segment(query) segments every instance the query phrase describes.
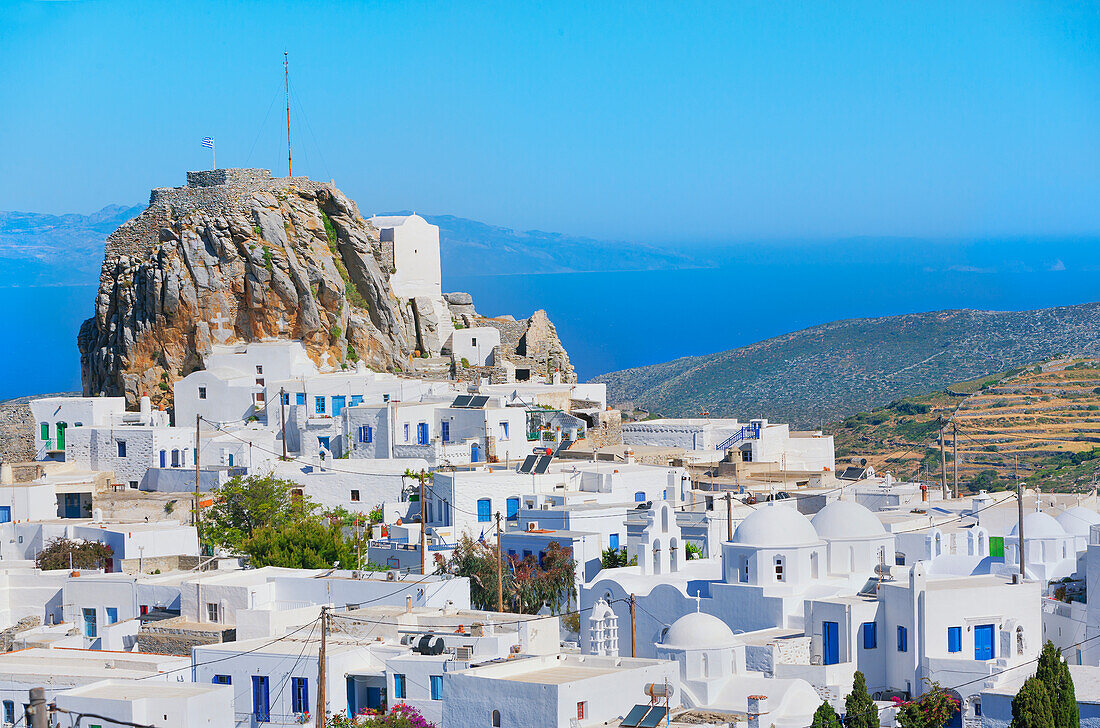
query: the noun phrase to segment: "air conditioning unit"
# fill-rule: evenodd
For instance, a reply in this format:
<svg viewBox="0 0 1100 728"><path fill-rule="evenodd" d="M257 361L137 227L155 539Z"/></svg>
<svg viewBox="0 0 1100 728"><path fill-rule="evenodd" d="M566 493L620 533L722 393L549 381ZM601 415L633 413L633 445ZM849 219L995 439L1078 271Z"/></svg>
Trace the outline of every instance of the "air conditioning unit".
<svg viewBox="0 0 1100 728"><path fill-rule="evenodd" d="M391 582L397 580L399 576L399 571L391 569L387 572L386 576L386 580Z"/></svg>
<svg viewBox="0 0 1100 728"><path fill-rule="evenodd" d="M472 657L472 646L459 646L455 648L455 659L459 661L470 661Z"/></svg>

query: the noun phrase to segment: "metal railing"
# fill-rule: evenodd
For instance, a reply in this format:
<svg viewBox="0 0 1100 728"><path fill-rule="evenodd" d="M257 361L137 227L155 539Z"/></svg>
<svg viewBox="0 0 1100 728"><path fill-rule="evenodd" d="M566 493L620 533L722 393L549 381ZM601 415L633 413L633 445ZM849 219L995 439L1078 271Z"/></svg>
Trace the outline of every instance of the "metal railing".
<svg viewBox="0 0 1100 728"><path fill-rule="evenodd" d="M724 441L716 446L716 450L726 450L738 443L746 440L759 439L760 435L760 427L756 425L743 426L743 427Z"/></svg>

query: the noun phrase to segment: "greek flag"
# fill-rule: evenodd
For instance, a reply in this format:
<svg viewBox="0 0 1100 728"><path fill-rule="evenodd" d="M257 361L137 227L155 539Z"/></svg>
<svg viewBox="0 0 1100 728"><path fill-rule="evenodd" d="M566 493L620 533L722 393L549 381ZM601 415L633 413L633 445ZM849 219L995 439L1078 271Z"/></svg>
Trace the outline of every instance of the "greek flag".
<svg viewBox="0 0 1100 728"><path fill-rule="evenodd" d="M204 137L202 140L202 147L213 149L215 141L213 137Z"/></svg>

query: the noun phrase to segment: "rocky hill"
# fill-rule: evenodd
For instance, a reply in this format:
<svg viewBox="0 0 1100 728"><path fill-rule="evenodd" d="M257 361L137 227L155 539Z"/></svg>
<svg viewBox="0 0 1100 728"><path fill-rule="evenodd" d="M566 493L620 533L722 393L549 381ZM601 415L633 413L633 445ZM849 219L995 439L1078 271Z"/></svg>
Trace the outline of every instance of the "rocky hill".
<svg viewBox="0 0 1100 728"><path fill-rule="evenodd" d="M812 428L903 397L941 388L948 384L1041 361L1063 353L1100 355L1100 302L1023 312L956 310L839 321L798 331L726 352L678 359L670 362L604 374L593 380L608 383L610 400L670 416L698 415L703 410L714 416L765 417Z"/></svg>
<svg viewBox="0 0 1100 728"><path fill-rule="evenodd" d="M199 368L213 345L283 338L300 339L322 370L345 368L361 360L375 370L415 372L428 366L419 357L437 356L429 373L454 376L453 364L440 357L446 333L460 317L465 326L477 323L472 302L458 296L460 310L452 313L443 299L398 299L388 282L393 267L382 246L378 230L362 217L356 205L333 186L301 177L273 179L266 170L242 169L189 173L187 187L153 189L148 208L107 237L94 315L82 325L78 339L85 394L125 395L131 401L146 392L158 402L169 403L172 382ZM553 365L569 380L573 370L552 326L541 312L527 321L513 322L517 352L528 358L553 352Z"/></svg>

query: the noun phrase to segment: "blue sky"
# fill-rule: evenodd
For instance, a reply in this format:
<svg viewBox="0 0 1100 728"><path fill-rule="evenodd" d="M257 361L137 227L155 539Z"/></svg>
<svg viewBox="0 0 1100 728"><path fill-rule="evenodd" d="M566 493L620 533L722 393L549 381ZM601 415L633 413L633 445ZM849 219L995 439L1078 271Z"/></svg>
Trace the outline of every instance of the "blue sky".
<svg viewBox="0 0 1100 728"><path fill-rule="evenodd" d="M0 209L87 212L106 204L144 201L150 187L182 184L185 170L210 166L200 137L216 136L219 166L265 166L285 174L282 51L290 53L296 173L336 181L365 211L401 209L454 214L503 225L660 243L869 235L941 237L1096 234L1100 225L1100 13L1087 3L512 2L196 2L178 3L75 1L0 4Z"/></svg>

